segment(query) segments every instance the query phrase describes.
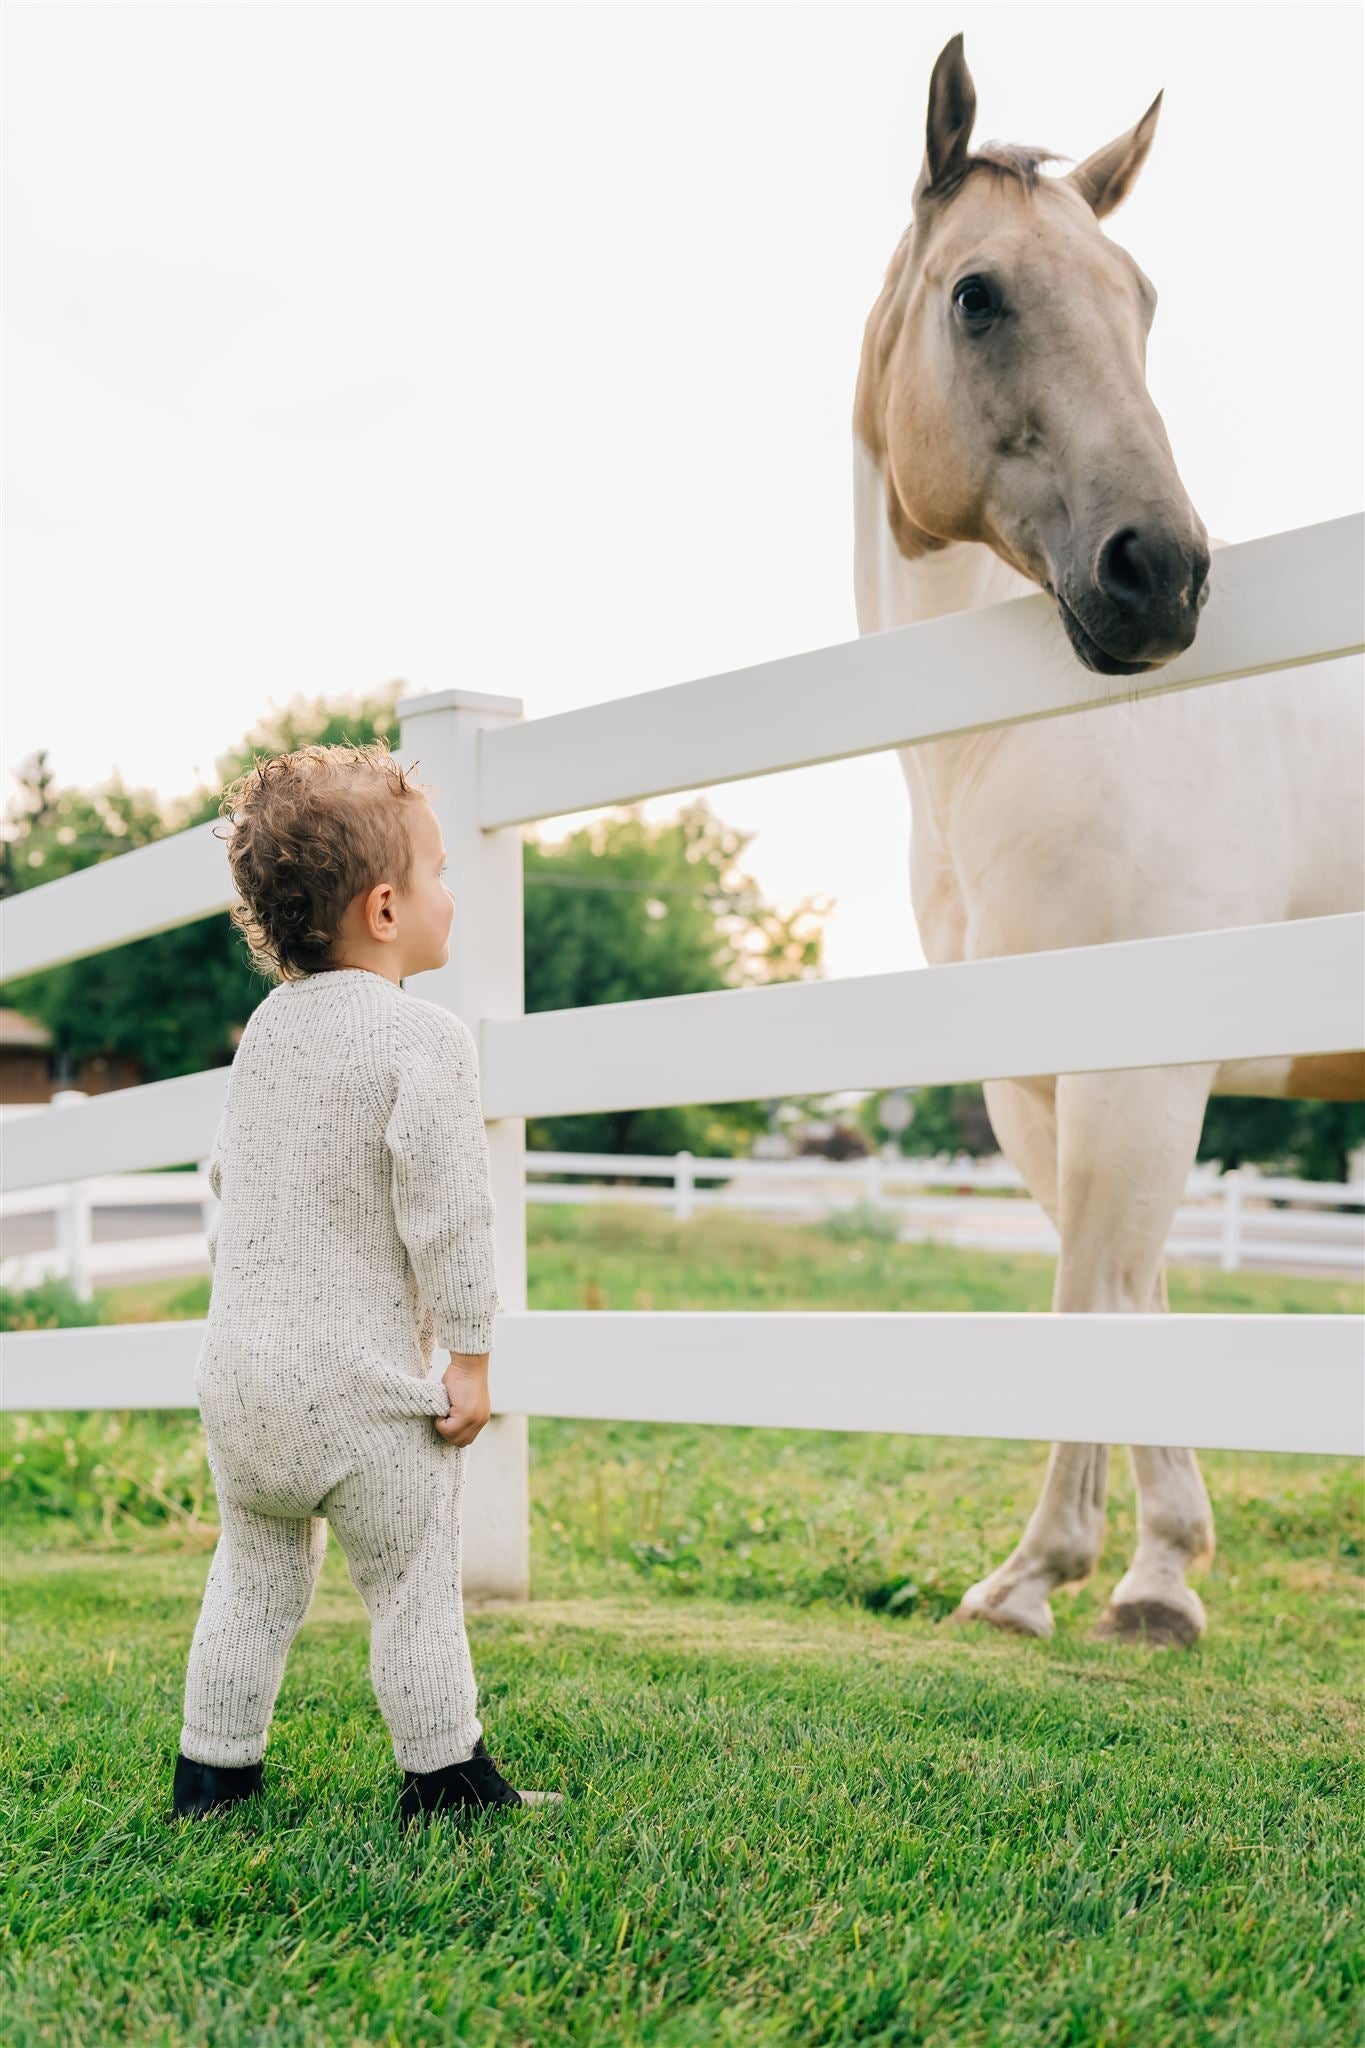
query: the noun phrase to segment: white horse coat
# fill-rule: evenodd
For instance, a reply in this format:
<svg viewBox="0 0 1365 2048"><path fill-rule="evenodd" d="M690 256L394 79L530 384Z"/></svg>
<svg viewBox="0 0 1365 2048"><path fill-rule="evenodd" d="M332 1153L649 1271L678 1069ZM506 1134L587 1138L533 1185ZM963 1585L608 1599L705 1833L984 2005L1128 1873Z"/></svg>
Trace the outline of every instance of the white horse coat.
<svg viewBox="0 0 1365 2048"><path fill-rule="evenodd" d="M1157 292L1132 259L1096 226L1129 192L1151 147L1161 95L1133 130L1058 180L1037 176L1048 153L1004 144L969 153L976 97L958 36L942 52L931 79L925 155L914 211L866 326L854 410L855 591L859 632L871 633L1048 589L1077 658L1106 674L1140 674L1189 646L1216 566L1145 385L1145 346ZM1365 692L1357 656L899 749L911 805L910 891L927 960L948 962L1357 911L1365 904ZM1060 1233L1055 1310L1152 1312L1166 1308L1163 1246L1196 1152L1209 1092L1353 1098L1365 1094L1365 1057L1273 1059L986 1082L985 1098L998 1141ZM1137 1555L1112 1595L1100 1632L1132 1639L1190 1642L1206 1623L1185 1571L1213 1553L1212 1510L1192 1451L1133 1447L1140 1516ZM1092 1571L1103 1543L1108 1447L1055 1445L1039 1504L1012 1556L965 1595L960 1614L1033 1635L1051 1633L1050 1593Z"/></svg>
<svg viewBox="0 0 1365 2048"><path fill-rule="evenodd" d="M1365 909L1365 691L1358 656L898 749L911 806L911 894L923 951L933 964ZM1082 1105L1067 1158L1060 1158L1056 1098L1010 1083L987 1083L986 1096L998 1139L1064 1237L1057 1306L1093 1310L1165 1306L1164 1280L1151 1299L1135 1299L1127 1282L1157 1264L1193 1156L1208 1091L1269 1096L1358 1094L1359 1055L1340 1060L1287 1058L1070 1079L1101 1100L1103 1161L1084 1140L1095 1124ZM890 533L879 466L855 437L855 577L858 630L866 634L1038 591L982 544L962 543L907 561ZM1144 1538L1132 1571L1114 1592L1112 1633L1188 1641L1204 1627L1203 1611L1183 1572L1212 1552L1212 1517L1190 1453L1135 1449ZM962 1612L1026 1633L1050 1633L1048 1593L1089 1573L1103 1536L1103 1447L1057 1446L1043 1499L1016 1556L968 1593ZM1084 1239L1071 1229L1068 1165L1091 1213Z"/></svg>

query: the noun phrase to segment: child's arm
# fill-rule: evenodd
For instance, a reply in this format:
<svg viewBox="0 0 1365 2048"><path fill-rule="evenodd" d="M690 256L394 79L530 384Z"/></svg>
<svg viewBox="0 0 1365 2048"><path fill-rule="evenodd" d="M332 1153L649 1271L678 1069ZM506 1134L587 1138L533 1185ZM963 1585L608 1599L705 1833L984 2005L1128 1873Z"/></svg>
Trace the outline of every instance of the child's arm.
<svg viewBox="0 0 1365 2048"><path fill-rule="evenodd" d="M450 1352L487 1360L498 1307L494 1237L495 1209L491 1191L487 1137L480 1098L476 1043L467 1026L452 1012L436 1012L424 1005L405 1020L399 1041L400 1079L384 1136L391 1160L390 1184L395 1218L424 1297L433 1310L438 1343Z"/></svg>

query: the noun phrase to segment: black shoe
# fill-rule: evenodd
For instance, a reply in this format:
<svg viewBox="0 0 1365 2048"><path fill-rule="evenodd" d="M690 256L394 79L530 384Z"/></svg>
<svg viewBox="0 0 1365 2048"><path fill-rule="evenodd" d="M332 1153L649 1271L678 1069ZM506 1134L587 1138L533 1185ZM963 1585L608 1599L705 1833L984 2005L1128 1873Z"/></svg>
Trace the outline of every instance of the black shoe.
<svg viewBox="0 0 1365 2048"><path fill-rule="evenodd" d="M518 1791L504 1779L489 1755L481 1735L470 1758L426 1773L405 1772L400 1801L400 1815L405 1826L433 1812L453 1810L471 1811L494 1806L517 1806L560 1801L562 1794Z"/></svg>
<svg viewBox="0 0 1365 2048"><path fill-rule="evenodd" d="M254 1795L262 1788L262 1762L240 1767L219 1767L193 1760L179 1754L175 1767L173 1787L173 1817L178 1818L203 1815L226 1807Z"/></svg>

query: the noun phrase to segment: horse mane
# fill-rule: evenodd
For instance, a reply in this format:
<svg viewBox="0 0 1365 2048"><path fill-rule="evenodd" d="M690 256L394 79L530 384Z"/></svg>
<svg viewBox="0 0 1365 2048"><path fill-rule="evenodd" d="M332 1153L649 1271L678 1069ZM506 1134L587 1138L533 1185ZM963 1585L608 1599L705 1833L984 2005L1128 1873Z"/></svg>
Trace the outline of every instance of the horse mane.
<svg viewBox="0 0 1365 2048"><path fill-rule="evenodd" d="M1073 158L1037 146L991 141L970 153L956 175L926 189L921 196L925 200L941 203L955 195L973 172L985 172L997 183L1012 180L1028 195L1037 189L1040 179L1040 165L1049 162L1073 162Z"/></svg>
<svg viewBox="0 0 1365 2048"><path fill-rule="evenodd" d="M998 181L1008 178L1016 179L1028 191L1035 189L1039 181L1039 166L1045 162L1059 161L1072 162L1071 158L1050 150L1028 145L1004 143L991 141L969 154L963 176L981 168Z"/></svg>

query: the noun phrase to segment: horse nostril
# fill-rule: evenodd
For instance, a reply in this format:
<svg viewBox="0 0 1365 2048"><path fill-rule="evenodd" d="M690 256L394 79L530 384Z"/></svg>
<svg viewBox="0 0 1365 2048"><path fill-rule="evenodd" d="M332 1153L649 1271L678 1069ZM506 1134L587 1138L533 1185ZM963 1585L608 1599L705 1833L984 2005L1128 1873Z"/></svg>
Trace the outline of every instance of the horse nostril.
<svg viewBox="0 0 1365 2048"><path fill-rule="evenodd" d="M1115 530L1098 551L1094 580L1099 593L1118 609L1143 619L1172 609L1197 612L1207 589L1211 554L1206 545L1179 539L1156 526L1145 531L1130 526Z"/></svg>
<svg viewBox="0 0 1365 2048"><path fill-rule="evenodd" d="M1141 553L1141 539L1136 529L1124 528L1113 534L1100 550L1097 566L1097 581L1106 595L1120 603L1132 605L1144 599L1149 593L1149 579Z"/></svg>

